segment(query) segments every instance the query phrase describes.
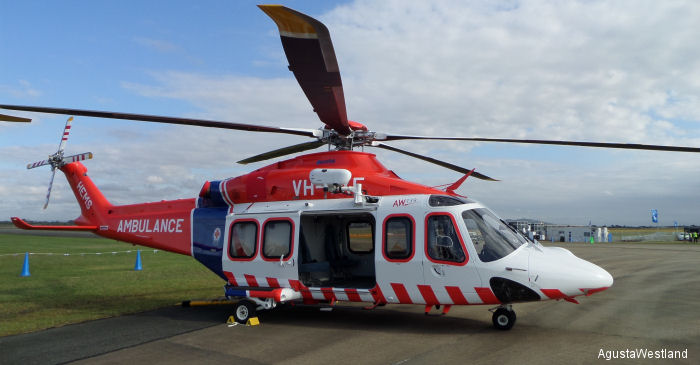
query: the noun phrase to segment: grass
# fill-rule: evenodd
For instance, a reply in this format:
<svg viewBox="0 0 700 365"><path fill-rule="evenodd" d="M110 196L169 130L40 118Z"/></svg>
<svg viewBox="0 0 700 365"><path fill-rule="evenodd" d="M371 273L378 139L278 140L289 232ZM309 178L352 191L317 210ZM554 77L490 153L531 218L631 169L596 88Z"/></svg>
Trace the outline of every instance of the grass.
<svg viewBox="0 0 700 365"><path fill-rule="evenodd" d="M609 232L613 234L613 241L618 242L660 243L688 243L688 241L681 241L677 240L677 232L683 232L682 228L677 229L673 227L630 227L628 228L609 228Z"/></svg>
<svg viewBox="0 0 700 365"><path fill-rule="evenodd" d="M0 234L0 330L0 336L29 332L67 324L143 311L176 304L183 300L220 297L224 281L191 257L160 251L156 253L151 249L101 238L85 238ZM56 255L30 255L30 277L20 277L25 252L38 253L55 253ZM136 251L141 249L143 271L134 271ZM109 252L103 255L78 255L92 252ZM110 252L133 250L114 254ZM14 256L9 253L23 253Z"/></svg>

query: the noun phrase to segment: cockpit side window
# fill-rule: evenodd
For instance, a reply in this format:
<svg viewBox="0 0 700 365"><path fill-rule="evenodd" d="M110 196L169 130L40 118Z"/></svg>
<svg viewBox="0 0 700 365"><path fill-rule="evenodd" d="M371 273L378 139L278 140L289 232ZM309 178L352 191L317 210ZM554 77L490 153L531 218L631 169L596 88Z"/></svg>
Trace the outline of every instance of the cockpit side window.
<svg viewBox="0 0 700 365"><path fill-rule="evenodd" d="M525 238L521 236L507 225L501 220L486 209L478 208L479 209L467 210L462 213L462 217L469 233L470 238L479 257L482 262L489 262L497 260L509 254L526 242Z"/></svg>
<svg viewBox="0 0 700 365"><path fill-rule="evenodd" d="M426 250L429 258L436 262L455 263L465 263L466 257L461 240L450 215L444 214L431 214L426 221Z"/></svg>

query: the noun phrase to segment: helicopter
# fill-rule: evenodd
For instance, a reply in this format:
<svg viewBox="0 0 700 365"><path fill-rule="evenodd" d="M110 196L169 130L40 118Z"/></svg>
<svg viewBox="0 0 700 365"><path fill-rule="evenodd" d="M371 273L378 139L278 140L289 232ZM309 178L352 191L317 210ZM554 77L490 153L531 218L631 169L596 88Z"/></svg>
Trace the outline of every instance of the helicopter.
<svg viewBox="0 0 700 365"><path fill-rule="evenodd" d="M386 142L405 140L431 140L539 144L700 153L700 148L638 144L473 137L400 135L373 131L365 125L348 119L339 68L328 29L317 19L280 5L259 5L275 23L291 70L323 126L317 129L277 127L198 119L50 107L0 105L8 110L118 119L311 137L311 141L269 151L238 161L244 165L328 146L328 151L306 154L274 163L241 176L204 183L198 196L193 198L125 205L112 205L87 175L87 168L80 162L94 157L88 152L64 157L64 149L71 130L72 117L67 120L58 150L47 159L27 165L27 169L49 165L52 171L44 209L48 206L56 169L64 173L82 211L73 226L36 226L12 216L13 224L24 229L67 230L89 231L108 238L191 256L225 281L224 294L235 303L234 318L244 324L259 311L270 310L284 303L331 304L341 301L364 302L372 308L389 304L423 304L427 315L434 307L446 315L453 305L491 305L493 327L509 331L516 322L514 303L553 300L578 303L578 298L603 291L613 286L613 278L605 269L573 255L568 249L543 246L519 233L483 204L455 192L468 179L496 180L479 172L392 146ZM364 149L374 147L407 155L464 174L459 180L442 189L403 180ZM29 122L28 118L0 114L0 121Z"/></svg>

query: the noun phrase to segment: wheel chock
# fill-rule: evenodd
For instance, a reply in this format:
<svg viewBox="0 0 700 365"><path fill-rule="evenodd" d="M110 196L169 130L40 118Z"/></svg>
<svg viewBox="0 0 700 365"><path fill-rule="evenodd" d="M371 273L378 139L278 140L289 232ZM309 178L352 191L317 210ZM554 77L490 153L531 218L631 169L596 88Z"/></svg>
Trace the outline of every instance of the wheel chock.
<svg viewBox="0 0 700 365"><path fill-rule="evenodd" d="M237 324L237 323L233 315L230 315L227 320L226 323L226 324L233 325Z"/></svg>
<svg viewBox="0 0 700 365"><path fill-rule="evenodd" d="M260 325L260 323L258 317L250 317L246 323L246 326L255 326Z"/></svg>

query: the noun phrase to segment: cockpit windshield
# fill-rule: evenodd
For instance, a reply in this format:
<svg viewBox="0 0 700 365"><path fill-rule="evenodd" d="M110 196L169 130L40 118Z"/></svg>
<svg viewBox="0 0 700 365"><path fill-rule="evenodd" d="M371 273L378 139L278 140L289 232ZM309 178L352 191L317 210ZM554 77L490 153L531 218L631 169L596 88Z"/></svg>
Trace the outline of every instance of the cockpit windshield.
<svg viewBox="0 0 700 365"><path fill-rule="evenodd" d="M482 208L477 209L467 210L462 213L462 217L468 230L472 242L481 261L486 262L494 261L506 256L528 241L520 235L492 213L486 209Z"/></svg>

